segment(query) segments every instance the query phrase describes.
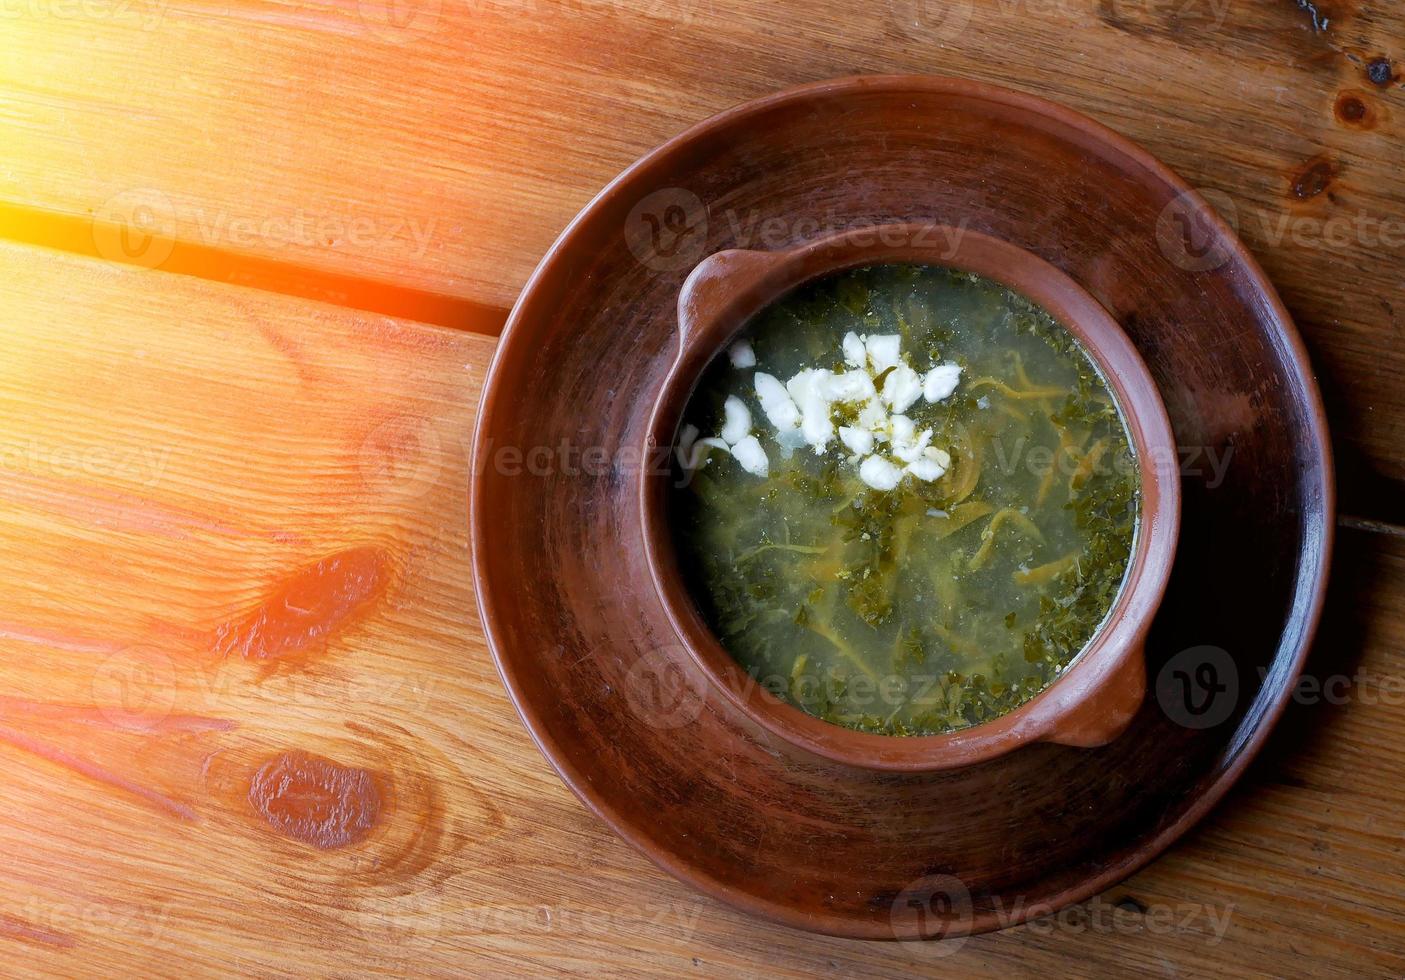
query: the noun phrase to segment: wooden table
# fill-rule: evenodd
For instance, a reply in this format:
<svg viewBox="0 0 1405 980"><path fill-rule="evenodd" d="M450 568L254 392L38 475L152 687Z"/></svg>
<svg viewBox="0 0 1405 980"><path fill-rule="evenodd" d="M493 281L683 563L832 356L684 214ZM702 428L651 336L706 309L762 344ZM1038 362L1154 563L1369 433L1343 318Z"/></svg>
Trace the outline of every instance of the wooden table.
<svg viewBox="0 0 1405 980"><path fill-rule="evenodd" d="M0 959L5 973L521 974L566 972L829 975L1083 973L1386 975L1405 969L1405 511L1405 180L1401 169L1405 11L1386 0L898 0L872 5L652 0L9 0L0 5L0 317L7 356L0 360L0 800ZM1122 886L1064 916L947 946L915 948L817 938L746 918L679 885L615 838L559 782L518 724L484 648L469 581L465 510L468 440L496 329L540 254L596 189L646 149L721 108L806 79L885 71L951 73L1038 92L1088 113L1146 145L1232 216L1290 305L1321 374L1340 458L1343 523L1328 611L1300 697L1240 788L1188 839ZM250 801L249 781L288 751L310 753L380 799L379 824L362 838L364 811L346 817L347 847L312 847L288 814Z"/></svg>

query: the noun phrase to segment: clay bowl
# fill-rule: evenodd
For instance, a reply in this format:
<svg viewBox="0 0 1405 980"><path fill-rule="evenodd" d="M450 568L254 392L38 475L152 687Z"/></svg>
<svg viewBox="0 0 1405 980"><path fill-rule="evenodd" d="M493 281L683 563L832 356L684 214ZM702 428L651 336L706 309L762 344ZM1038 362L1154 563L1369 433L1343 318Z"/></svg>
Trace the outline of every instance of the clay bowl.
<svg viewBox="0 0 1405 980"><path fill-rule="evenodd" d="M474 445L469 525L481 622L505 685L529 732L566 783L617 832L669 872L733 906L802 928L861 938L911 939L998 929L1087 898L1141 867L1202 818L1246 769L1291 695L1321 609L1333 516L1331 463L1321 405L1302 346L1283 306L1252 257L1198 195L1143 150L1089 119L1036 97L954 79L893 77L848 79L806 86L738 107L700 124L645 156L591 201L544 257L512 312L484 388ZM678 354L677 301L687 275L706 255L737 247L782 252L833 230L917 221L959 227L1004 241L1061 269L1122 326L1159 388L1181 455L1181 531L1168 589L1146 639L1147 696L1120 737L1092 749L1036 741L984 762L935 772L880 771L816 756L773 732L716 691L679 639L653 584L640 509L638 469L653 406Z"/></svg>
<svg viewBox="0 0 1405 980"><path fill-rule="evenodd" d="M703 258L684 282L677 301L679 349L650 414L645 446L674 446L686 404L705 368L758 312L800 286L835 272L888 261L938 265L986 276L1033 300L1075 335L1099 364L1125 417L1140 470L1143 512L1126 581L1102 628L1052 685L1016 710L984 724L953 733L923 737L896 737L853 731L819 719L779 699L748 675L711 632L688 590L675 549L668 508L669 493L675 474L666 466L641 466L640 497L644 542L653 585L681 643L713 688L756 724L805 751L833 761L880 770L917 772L953 768L989 760L1033 741L1085 747L1105 745L1124 732L1146 696L1144 642L1172 571L1179 517L1180 489L1175 439L1156 385L1141 356L1114 319L1065 273L1031 253L989 235L919 222L838 231L783 251L729 249Z"/></svg>

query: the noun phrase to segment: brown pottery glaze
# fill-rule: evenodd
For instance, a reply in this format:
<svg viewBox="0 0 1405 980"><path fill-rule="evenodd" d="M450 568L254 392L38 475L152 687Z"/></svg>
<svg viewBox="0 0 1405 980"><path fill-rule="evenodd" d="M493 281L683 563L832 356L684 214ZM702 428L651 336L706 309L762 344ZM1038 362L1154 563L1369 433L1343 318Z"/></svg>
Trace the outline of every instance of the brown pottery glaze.
<svg viewBox="0 0 1405 980"><path fill-rule="evenodd" d="M863 77L812 84L740 106L694 127L636 162L582 211L545 256L514 307L487 381L476 431L470 521L479 612L505 686L532 736L564 780L604 821L663 868L733 906L802 928L861 938L913 939L998 929L1090 897L1157 856L1220 800L1260 748L1290 695L1318 620L1325 583L1334 498L1326 426L1310 366L1287 312L1250 254L1200 197L1146 152L1088 118L1033 96L960 80L925 77ZM1121 325L1159 389L1181 456L1181 526L1170 583L1145 640L1146 696L1120 736L1089 749L1039 741L975 764L934 771L886 771L825 758L781 736L719 692L679 639L652 579L638 491L653 407L679 354L677 303L688 273L705 257L731 248L782 252L839 230L919 221L997 238L1058 268Z"/></svg>
<svg viewBox="0 0 1405 980"><path fill-rule="evenodd" d="M775 697L728 654L705 623L682 577L666 509L673 472L662 466L641 467L641 519L653 583L681 642L716 690L754 722L803 749L829 760L882 770L917 771L953 768L988 760L1034 740L1084 747L1102 746L1121 734L1139 709L1145 694L1144 641L1172 570L1179 513L1179 479L1174 436L1157 388L1141 357L1113 318L1067 275L1036 256L989 235L919 222L839 231L783 251L726 250L703 259L684 282L678 300L679 351L652 410L645 446L673 446L686 405L704 368L755 314L797 287L831 273L882 262L907 262L942 266L987 276L1034 301L1074 334L1098 362L1125 417L1140 469L1142 514L1126 582L1102 629L1050 687L1009 714L966 730L924 737L896 737L854 731L825 722Z"/></svg>

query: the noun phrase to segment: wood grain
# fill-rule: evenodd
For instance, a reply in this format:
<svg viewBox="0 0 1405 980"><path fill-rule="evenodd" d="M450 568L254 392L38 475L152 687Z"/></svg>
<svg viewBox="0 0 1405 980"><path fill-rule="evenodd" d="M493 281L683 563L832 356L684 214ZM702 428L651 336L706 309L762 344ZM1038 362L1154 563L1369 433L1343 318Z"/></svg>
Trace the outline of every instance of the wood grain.
<svg viewBox="0 0 1405 980"><path fill-rule="evenodd" d="M271 975L398 971L426 975L605 970L614 975L885 975L953 970L975 976L1135 969L1196 977L1249 968L1346 976L1405 968L1405 900L1398 791L1405 774L1393 723L1405 691L1405 625L1397 598L1405 588L1405 548L1384 535L1348 536L1314 674L1359 677L1343 703L1297 706L1250 781L1201 831L1134 879L1078 912L948 947L869 944L812 937L737 915L676 883L615 838L567 792L532 746L504 697L477 631L466 568L463 449L490 340L186 278L5 245L0 264L12 300L2 323L9 357L0 371L6 499L0 513L6 621L0 631L0 789L8 818L0 828L6 888L0 903L0 957L38 972L142 971L165 976L212 968ZM254 662L215 654L205 641L220 623L239 620L308 563L369 541L392 555L397 577L383 600L332 634L318 655L265 676ZM381 822L362 845L324 851L276 834L243 792L256 765L290 748L375 772L390 789ZM192 811L187 819L14 742L16 732L160 794ZM413 436L365 437L386 419L413 420Z"/></svg>
<svg viewBox="0 0 1405 980"><path fill-rule="evenodd" d="M1324 30L1294 0L1048 0L750 6L739 0L416 0L394 23L381 0L23 0L0 8L0 238L53 243L98 259L0 244L0 407L0 797L4 802L0 959L8 972L182 975L213 968L259 974L608 972L618 976L1089 973L1382 975L1405 971L1399 708L1405 697L1405 545L1388 534L1346 533L1311 678L1353 680L1333 697L1306 693L1245 783L1192 838L1083 912L946 947L899 947L822 939L759 923L695 895L621 844L562 787L522 730L487 659L470 596L464 508L467 438L493 341L383 314L399 311L462 327L476 308L506 308L556 233L604 182L648 148L714 111L793 83L855 72L932 71L988 80L1059 99L1141 142L1230 212L1298 318L1322 375L1344 468L1343 503L1357 515L1401 523L1399 481L1405 478L1399 161L1405 10L1384 0L1317 2ZM247 800L247 782L264 761L292 748L373 773L385 791L379 822L363 844L325 851L278 835ZM220 627L247 622L298 573L357 546L385 554L390 583L304 654L274 666L219 652ZM113 254L111 231L143 220L209 259L180 267ZM282 295L319 276L384 292L313 290L343 307Z"/></svg>
<svg viewBox="0 0 1405 980"><path fill-rule="evenodd" d="M1319 2L1324 31L1295 0L899 0L856 8L842 4L758 7L740 0L235 0L17 0L1 25L11 56L0 70L0 140L15 151L0 172L0 198L28 208L121 222L144 216L183 241L507 308L548 243L595 191L645 150L713 112L791 84L861 72L938 72L998 82L1066 102L1144 144L1228 213L1278 284L1314 351L1347 461L1363 477L1346 488L1345 507L1400 522L1395 483L1405 478L1405 413L1395 380L1405 368L1398 267L1405 249L1405 192L1397 175L1405 102L1400 83L1405 10L1384 0ZM1369 71L1380 60L1390 79L1376 85ZM1344 98L1356 99L1362 115L1339 111ZM123 139L110 139L113 119L122 119Z"/></svg>

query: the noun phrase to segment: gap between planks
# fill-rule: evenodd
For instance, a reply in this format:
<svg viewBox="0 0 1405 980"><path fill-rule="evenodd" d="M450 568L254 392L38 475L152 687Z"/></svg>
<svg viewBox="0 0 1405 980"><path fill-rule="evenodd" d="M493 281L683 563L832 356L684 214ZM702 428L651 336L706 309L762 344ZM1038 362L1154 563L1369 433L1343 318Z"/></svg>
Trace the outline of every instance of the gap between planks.
<svg viewBox="0 0 1405 980"><path fill-rule="evenodd" d="M74 214L0 202L0 238L98 259L263 290L267 292L320 301L349 308L487 336L499 336L509 311L471 300L224 250L185 241L147 236L140 249L125 249L131 230ZM125 243L118 250L113 243ZM159 261L150 261L159 252Z"/></svg>

